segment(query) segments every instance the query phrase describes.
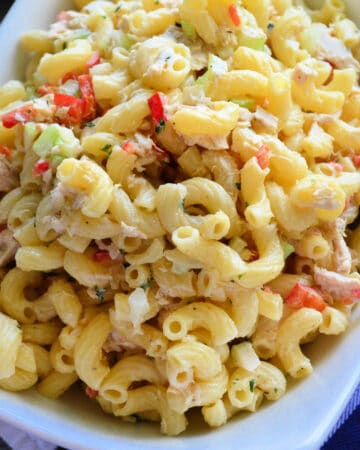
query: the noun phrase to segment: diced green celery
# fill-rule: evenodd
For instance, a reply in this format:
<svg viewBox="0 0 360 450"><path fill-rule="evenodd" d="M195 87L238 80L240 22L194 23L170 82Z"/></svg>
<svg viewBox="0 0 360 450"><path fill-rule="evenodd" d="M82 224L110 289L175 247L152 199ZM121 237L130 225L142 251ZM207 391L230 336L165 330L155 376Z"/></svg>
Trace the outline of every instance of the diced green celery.
<svg viewBox="0 0 360 450"><path fill-rule="evenodd" d="M237 99L231 99L230 101L238 105L243 108L250 109L248 110L253 110L256 108L256 104L255 100L247 98L241 98Z"/></svg>
<svg viewBox="0 0 360 450"><path fill-rule="evenodd" d="M130 50L130 49L135 43L134 39L131 38L128 34L124 34L123 37L122 43L122 47L126 50Z"/></svg>
<svg viewBox="0 0 360 450"><path fill-rule="evenodd" d="M31 122L29 122L24 125L24 132L23 139L25 151L26 151L30 148L37 137L39 136L40 132L37 127L35 123Z"/></svg>
<svg viewBox="0 0 360 450"><path fill-rule="evenodd" d="M31 86L27 86L25 90L26 92L26 100L31 100L39 97L36 92L35 88Z"/></svg>
<svg viewBox="0 0 360 450"><path fill-rule="evenodd" d="M182 21L181 24L184 34L187 38L191 40L195 40L196 36L196 33L195 28L190 22L186 21Z"/></svg>
<svg viewBox="0 0 360 450"><path fill-rule="evenodd" d="M196 80L195 85L207 88L209 83L215 75L226 73L228 69L227 67L227 63L215 55L210 53L208 61L208 70L201 76Z"/></svg>
<svg viewBox="0 0 360 450"><path fill-rule="evenodd" d="M322 35L327 32L327 28L324 24L320 23L313 23L300 34L299 39L300 44L302 48L308 51L312 56L315 55L320 45Z"/></svg>
<svg viewBox="0 0 360 450"><path fill-rule="evenodd" d="M285 259L293 253L294 253L295 249L290 243L284 241L283 240L282 245L284 256Z"/></svg>
<svg viewBox="0 0 360 450"><path fill-rule="evenodd" d="M255 50L263 51L266 40L266 36L265 38L262 36L258 37L254 36L243 36L239 39L239 43L241 46L245 46L251 48Z"/></svg>
<svg viewBox="0 0 360 450"><path fill-rule="evenodd" d="M52 153L66 157L77 156L80 151L80 144L78 140L70 129L61 126L57 124L52 124L47 127L33 145L33 151L41 157L51 156ZM54 153L54 147L56 148Z"/></svg>
<svg viewBox="0 0 360 450"><path fill-rule="evenodd" d="M218 75L226 73L228 69L226 61L225 61L213 54L209 54L208 66L208 70L211 71L214 75Z"/></svg>

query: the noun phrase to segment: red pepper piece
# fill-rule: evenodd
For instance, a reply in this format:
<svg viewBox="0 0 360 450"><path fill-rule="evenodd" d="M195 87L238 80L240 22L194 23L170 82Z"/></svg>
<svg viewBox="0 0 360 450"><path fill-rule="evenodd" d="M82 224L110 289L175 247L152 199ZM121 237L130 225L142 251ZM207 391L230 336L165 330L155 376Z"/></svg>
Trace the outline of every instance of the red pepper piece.
<svg viewBox="0 0 360 450"><path fill-rule="evenodd" d="M86 74L78 76L78 81L81 94L82 98L84 102L84 106L83 119L87 121L93 120L96 116L96 105L95 96L90 75Z"/></svg>
<svg viewBox="0 0 360 450"><path fill-rule="evenodd" d="M122 148L126 153L130 154L134 154L136 153L136 149L135 146L129 141L127 141L122 144Z"/></svg>
<svg viewBox="0 0 360 450"><path fill-rule="evenodd" d="M60 122L71 125L75 125L80 124L83 117L84 111L84 100L76 97L63 94L56 93L54 96L54 103L58 108L63 107L68 107L68 112L67 116L62 119L59 119Z"/></svg>
<svg viewBox="0 0 360 450"><path fill-rule="evenodd" d="M100 250L95 253L94 252L93 259L94 261L103 263L104 262L108 262L112 261L112 259L108 251L104 250Z"/></svg>
<svg viewBox="0 0 360 450"><path fill-rule="evenodd" d="M256 157L259 165L261 169L265 169L269 166L270 160L270 149L265 145L261 145L256 154Z"/></svg>
<svg viewBox="0 0 360 450"><path fill-rule="evenodd" d="M360 155L354 155L352 158L354 164L356 168L360 167Z"/></svg>
<svg viewBox="0 0 360 450"><path fill-rule="evenodd" d="M235 26L240 26L241 24L241 18L240 18L236 4L233 4L229 6L229 9L228 9L231 20Z"/></svg>
<svg viewBox="0 0 360 450"><path fill-rule="evenodd" d="M72 72L69 72L65 74L61 79L61 84L65 84L68 80L77 80L77 75Z"/></svg>
<svg viewBox="0 0 360 450"><path fill-rule="evenodd" d="M50 165L49 161L45 160L40 160L34 165L32 175L33 173L33 177L38 177L40 176L48 170L49 170L50 166Z"/></svg>
<svg viewBox="0 0 360 450"><path fill-rule="evenodd" d="M11 152L9 148L8 147L4 145L0 145L0 154L5 155L3 156L9 157Z"/></svg>
<svg viewBox="0 0 360 450"><path fill-rule="evenodd" d="M158 92L154 94L148 99L148 104L150 108L152 119L158 124L161 120L165 121L167 120L167 116L164 109L165 102L163 96Z"/></svg>
<svg viewBox="0 0 360 450"><path fill-rule="evenodd" d="M356 298L360 299L360 289L353 289L351 292L352 296L354 296Z"/></svg>
<svg viewBox="0 0 360 450"><path fill-rule="evenodd" d="M285 302L295 309L299 309L305 307L314 309L321 312L326 308L327 304L316 290L308 286L297 283L293 288L288 296L285 300Z"/></svg>
<svg viewBox="0 0 360 450"><path fill-rule="evenodd" d="M12 128L16 125L20 123L24 123L29 122L32 118L34 112L33 105L25 105L21 107L7 113L2 116L2 123L5 128Z"/></svg>
<svg viewBox="0 0 360 450"><path fill-rule="evenodd" d="M98 395L98 391L93 389L88 386L87 386L85 390L86 395L90 398L92 399L97 397Z"/></svg>

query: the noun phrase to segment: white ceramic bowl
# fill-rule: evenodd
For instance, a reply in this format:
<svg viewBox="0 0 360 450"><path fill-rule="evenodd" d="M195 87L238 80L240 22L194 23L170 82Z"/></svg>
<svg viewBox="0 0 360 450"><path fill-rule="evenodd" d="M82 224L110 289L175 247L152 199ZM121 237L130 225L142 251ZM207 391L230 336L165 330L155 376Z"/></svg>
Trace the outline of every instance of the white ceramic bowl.
<svg viewBox="0 0 360 450"><path fill-rule="evenodd" d="M0 418L44 439L74 450L167 450L171 447L175 450L217 449L234 450L244 449L249 450L314 450L320 448L360 380L360 308L353 315L350 327L344 336L338 337L322 336L305 350L314 365L314 373L307 379L290 385L289 390L279 402L265 404L256 414L241 414L219 430L211 430L200 424L196 416L189 419L195 423L185 434L175 438L160 436L157 425L139 424L127 424L102 413L99 407L77 391L70 391L61 400L53 401L41 397L34 391L18 394L0 391ZM46 27L60 10L69 6L70 0L17 0L9 15L0 28L0 51L2 62L0 69L0 82L5 82L16 74L21 63L17 46L18 37L26 30L38 27ZM360 1L347 1L351 15L360 21Z"/></svg>

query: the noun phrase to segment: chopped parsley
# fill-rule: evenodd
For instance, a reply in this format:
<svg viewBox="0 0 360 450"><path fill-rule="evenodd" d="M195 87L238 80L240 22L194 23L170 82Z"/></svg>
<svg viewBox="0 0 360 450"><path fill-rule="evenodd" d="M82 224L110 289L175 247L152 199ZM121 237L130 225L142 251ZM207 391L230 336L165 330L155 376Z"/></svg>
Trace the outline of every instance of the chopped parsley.
<svg viewBox="0 0 360 450"><path fill-rule="evenodd" d="M86 124L85 122L85 127L87 127L91 128L96 126L97 125L93 122L87 122Z"/></svg>
<svg viewBox="0 0 360 450"><path fill-rule="evenodd" d="M110 156L112 152L112 145L110 144L106 144L102 149L101 147L101 151L105 152L108 156Z"/></svg>
<svg viewBox="0 0 360 450"><path fill-rule="evenodd" d="M239 378L235 378L233 381L233 384L235 384L239 382Z"/></svg>
<svg viewBox="0 0 360 450"><path fill-rule="evenodd" d="M126 255L126 251L125 250L120 248L119 250L121 254L122 255Z"/></svg>
<svg viewBox="0 0 360 450"><path fill-rule="evenodd" d="M67 47L67 42L63 42L62 48L64 51Z"/></svg>
<svg viewBox="0 0 360 450"><path fill-rule="evenodd" d="M155 129L155 132L158 133L162 132L165 129L166 123L164 119L161 119Z"/></svg>
<svg viewBox="0 0 360 450"><path fill-rule="evenodd" d="M269 22L267 26L268 31L270 31L270 32L274 29L275 25L274 23L270 22Z"/></svg>
<svg viewBox="0 0 360 450"><path fill-rule="evenodd" d="M243 276L243 274L241 274L237 276L239 277L237 278L241 279Z"/></svg>
<svg viewBox="0 0 360 450"><path fill-rule="evenodd" d="M152 277L148 278L146 282L139 286L141 287L141 288L145 290L146 289L150 288L154 280L155 279L151 276Z"/></svg>
<svg viewBox="0 0 360 450"><path fill-rule="evenodd" d="M157 5L161 4L160 3L160 1L158 0L154 0L154 4Z"/></svg>
<svg viewBox="0 0 360 450"><path fill-rule="evenodd" d="M103 303L105 301L105 297L104 297L107 290L108 289L102 288L97 287L99 286L95 286L94 290L96 295L96 297L99 303Z"/></svg>
<svg viewBox="0 0 360 450"><path fill-rule="evenodd" d="M253 392L254 392L255 380L253 379L252 378L249 382L250 391Z"/></svg>
<svg viewBox="0 0 360 450"><path fill-rule="evenodd" d="M100 16L104 19L107 19L107 16L106 15L102 15Z"/></svg>
<svg viewBox="0 0 360 450"><path fill-rule="evenodd" d="M242 183L239 182L235 183L235 185L236 189L240 191L241 189L241 184Z"/></svg>
<svg viewBox="0 0 360 450"><path fill-rule="evenodd" d="M175 22L175 26L179 28L181 28L181 23L177 22Z"/></svg>
<svg viewBox="0 0 360 450"><path fill-rule="evenodd" d="M278 388L274 388L274 392L277 393L278 392Z"/></svg>
<svg viewBox="0 0 360 450"><path fill-rule="evenodd" d="M249 205L249 202L246 201L245 204L246 209Z"/></svg>
<svg viewBox="0 0 360 450"><path fill-rule="evenodd" d="M121 9L121 5L120 5L116 7L114 11L116 13Z"/></svg>

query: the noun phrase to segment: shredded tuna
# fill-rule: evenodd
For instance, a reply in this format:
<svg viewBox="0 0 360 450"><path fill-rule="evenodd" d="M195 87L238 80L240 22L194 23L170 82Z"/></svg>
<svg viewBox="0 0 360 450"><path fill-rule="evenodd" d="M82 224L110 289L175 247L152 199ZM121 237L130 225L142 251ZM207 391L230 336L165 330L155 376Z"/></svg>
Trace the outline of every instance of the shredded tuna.
<svg viewBox="0 0 360 450"><path fill-rule="evenodd" d="M121 230L123 237L132 237L136 238L145 239L147 238L147 236L137 228L133 226L127 225L126 223L122 222L121 223Z"/></svg>
<svg viewBox="0 0 360 450"><path fill-rule="evenodd" d="M335 221L335 233L333 241L334 249L334 259L335 271L342 274L349 274L351 270L352 263L352 259L350 251L343 236L345 232L345 227L346 225L343 219L340 218Z"/></svg>
<svg viewBox="0 0 360 450"><path fill-rule="evenodd" d="M254 115L254 124L259 130L255 130L261 133L276 134L278 129L278 118L266 111L262 107L258 106Z"/></svg>
<svg viewBox="0 0 360 450"><path fill-rule="evenodd" d="M119 353L130 352L138 352L142 351L142 348L130 341L124 336L120 336L120 335L114 328L109 335L104 345L103 346L103 350L108 353L114 351Z"/></svg>
<svg viewBox="0 0 360 450"><path fill-rule="evenodd" d="M18 178L16 173L6 161L2 159L0 159L0 192L8 192L18 186Z"/></svg>
<svg viewBox="0 0 360 450"><path fill-rule="evenodd" d="M351 52L344 44L340 39L331 36L327 34L323 34L318 51L316 56L321 59L326 60L339 69L351 68L360 71L360 65L358 61L354 58Z"/></svg>
<svg viewBox="0 0 360 450"><path fill-rule="evenodd" d="M17 249L19 246L18 242L14 239L12 234L10 230L6 229L0 232L0 267L2 267L9 263L14 257Z"/></svg>
<svg viewBox="0 0 360 450"><path fill-rule="evenodd" d="M182 135L185 142L188 146L197 145L206 148L210 150L216 150L227 149L229 148L229 144L227 139L228 135L215 136L207 135L194 135L190 136Z"/></svg>
<svg viewBox="0 0 360 450"><path fill-rule="evenodd" d="M333 272L327 270L319 267L315 266L314 273L314 279L316 284L323 290L329 293L337 300L345 299L353 301L360 301L360 297L356 294L360 291L360 279L347 276Z"/></svg>
<svg viewBox="0 0 360 450"><path fill-rule="evenodd" d="M112 241L108 244L102 240L96 240L95 242L99 249L108 251L109 254L112 260L116 260L122 262L124 261L124 258L117 246Z"/></svg>
<svg viewBox="0 0 360 450"><path fill-rule="evenodd" d="M293 73L293 78L295 82L299 84L305 84L309 77L312 77L316 75L316 72L310 67L304 63L301 63L297 64Z"/></svg>

